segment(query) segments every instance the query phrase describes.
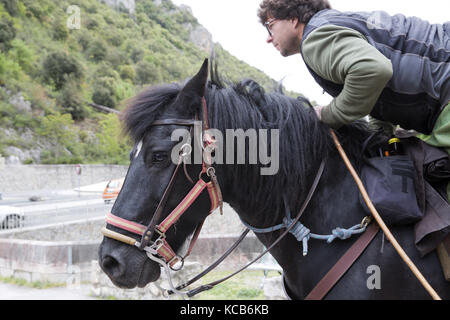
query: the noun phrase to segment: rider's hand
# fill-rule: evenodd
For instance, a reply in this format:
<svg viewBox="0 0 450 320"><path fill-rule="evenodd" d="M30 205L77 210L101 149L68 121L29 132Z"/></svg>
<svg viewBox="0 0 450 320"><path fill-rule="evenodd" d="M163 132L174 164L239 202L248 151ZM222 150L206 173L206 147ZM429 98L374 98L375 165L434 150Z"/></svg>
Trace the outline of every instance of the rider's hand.
<svg viewBox="0 0 450 320"><path fill-rule="evenodd" d="M325 107L321 106L315 106L314 109L320 121L322 119L321 115L322 109Z"/></svg>

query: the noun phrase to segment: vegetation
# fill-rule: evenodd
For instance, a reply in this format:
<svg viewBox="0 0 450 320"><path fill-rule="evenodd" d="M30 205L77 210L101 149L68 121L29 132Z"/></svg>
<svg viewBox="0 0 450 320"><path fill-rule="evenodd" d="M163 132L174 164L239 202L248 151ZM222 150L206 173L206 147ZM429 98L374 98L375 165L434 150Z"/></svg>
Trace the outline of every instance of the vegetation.
<svg viewBox="0 0 450 320"><path fill-rule="evenodd" d="M23 279L11 277L4 277L0 276L0 283L4 283L18 286L27 287L35 289L45 289L62 287L66 285L65 283L53 283L46 281L39 281L29 282Z"/></svg>
<svg viewBox="0 0 450 320"><path fill-rule="evenodd" d="M211 290L203 292L193 298L196 300L264 300L265 298L263 289L261 285L263 282L263 271L249 270L245 270L235 276L211 289ZM202 284L206 284L222 278L232 273L232 271L214 271L204 277L201 281ZM269 278L280 276L276 271L270 271L267 276Z"/></svg>
<svg viewBox="0 0 450 320"><path fill-rule="evenodd" d="M23 150L39 149L38 156L34 153L26 163L97 163L128 164L129 140L120 136L121 129L117 115L100 114L89 105L93 103L120 110L124 108L127 100L147 86L164 82L180 82L193 75L198 69L202 60L210 54L195 46L190 39L190 31L199 25L197 21L188 11L177 7L169 0L162 0L157 3L150 0L137 0L135 14L129 14L123 7L115 9L95 0L39 0L0 0L0 155L8 156L7 147L16 146ZM227 78L234 81L248 76L256 80L269 90L276 86L275 82L259 71L232 56L220 46L216 45L216 53L220 69ZM74 6L80 10L68 10Z"/></svg>

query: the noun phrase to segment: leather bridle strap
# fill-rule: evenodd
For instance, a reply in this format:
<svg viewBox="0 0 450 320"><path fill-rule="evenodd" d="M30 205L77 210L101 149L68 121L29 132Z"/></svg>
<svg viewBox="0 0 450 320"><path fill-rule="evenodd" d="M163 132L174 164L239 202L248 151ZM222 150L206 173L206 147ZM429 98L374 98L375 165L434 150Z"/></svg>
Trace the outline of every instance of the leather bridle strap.
<svg viewBox="0 0 450 320"><path fill-rule="evenodd" d="M180 203L167 217L162 223L154 227L155 232L159 234L156 247L158 254L168 263L172 266L177 262L176 260L177 256L165 239L165 234L170 227L177 222L182 215L200 195L206 187L211 198L211 212L217 208L218 201L217 203L214 190L208 190L214 187L211 182L208 183L200 179L196 184ZM145 226L116 216L111 213L109 213L106 218L106 223L141 236L143 237L148 232L149 228ZM113 231L110 230L103 233L109 237L132 245L138 246L141 250L145 250L148 246L150 241L144 246L132 238L117 234ZM191 241L188 252L183 259L189 255L198 236L202 224L200 224L195 233Z"/></svg>
<svg viewBox="0 0 450 320"><path fill-rule="evenodd" d="M139 249L142 250L147 247L153 235L157 223L160 219L172 188L174 184L177 173L182 163L182 159L181 157L168 184L153 216L150 223L142 235Z"/></svg>
<svg viewBox="0 0 450 320"><path fill-rule="evenodd" d="M214 269L228 257L237 247L245 238L250 230L246 228L243 232L233 245L220 257L212 264L210 266L193 278L180 285L175 289L179 291L183 289L194 283L205 276L207 274ZM168 290L167 292L169 296L170 295L174 294L175 292L171 290Z"/></svg>

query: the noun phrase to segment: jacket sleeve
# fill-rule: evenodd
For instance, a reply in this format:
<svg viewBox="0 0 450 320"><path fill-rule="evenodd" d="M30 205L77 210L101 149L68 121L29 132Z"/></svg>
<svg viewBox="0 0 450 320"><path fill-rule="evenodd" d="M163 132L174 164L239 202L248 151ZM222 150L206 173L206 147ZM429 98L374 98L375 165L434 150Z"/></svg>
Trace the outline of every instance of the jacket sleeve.
<svg viewBox="0 0 450 320"><path fill-rule="evenodd" d="M327 106L322 110L322 121L326 123L331 127L337 129L343 125L350 123L369 114L373 108L381 93L392 76L393 72L391 61L384 56L374 47L370 45L362 34L352 29L338 26L328 25L314 30L302 44L302 54L307 65L321 77L335 83L344 85L342 92Z"/></svg>

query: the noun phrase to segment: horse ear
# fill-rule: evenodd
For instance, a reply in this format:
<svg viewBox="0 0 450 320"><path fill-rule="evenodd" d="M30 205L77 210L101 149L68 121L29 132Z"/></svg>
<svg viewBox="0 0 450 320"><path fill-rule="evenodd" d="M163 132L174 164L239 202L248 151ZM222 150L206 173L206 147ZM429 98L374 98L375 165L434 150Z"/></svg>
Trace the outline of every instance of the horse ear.
<svg viewBox="0 0 450 320"><path fill-rule="evenodd" d="M203 97L205 94L206 85L208 77L208 59L205 59L198 73L186 84L181 93L189 93L193 92L197 94L199 97Z"/></svg>
<svg viewBox="0 0 450 320"><path fill-rule="evenodd" d="M175 103L176 108L181 112L190 115L192 115L199 112L201 98L205 96L206 87L208 76L208 59L205 59L202 66L197 74L191 79L188 82L180 92Z"/></svg>

